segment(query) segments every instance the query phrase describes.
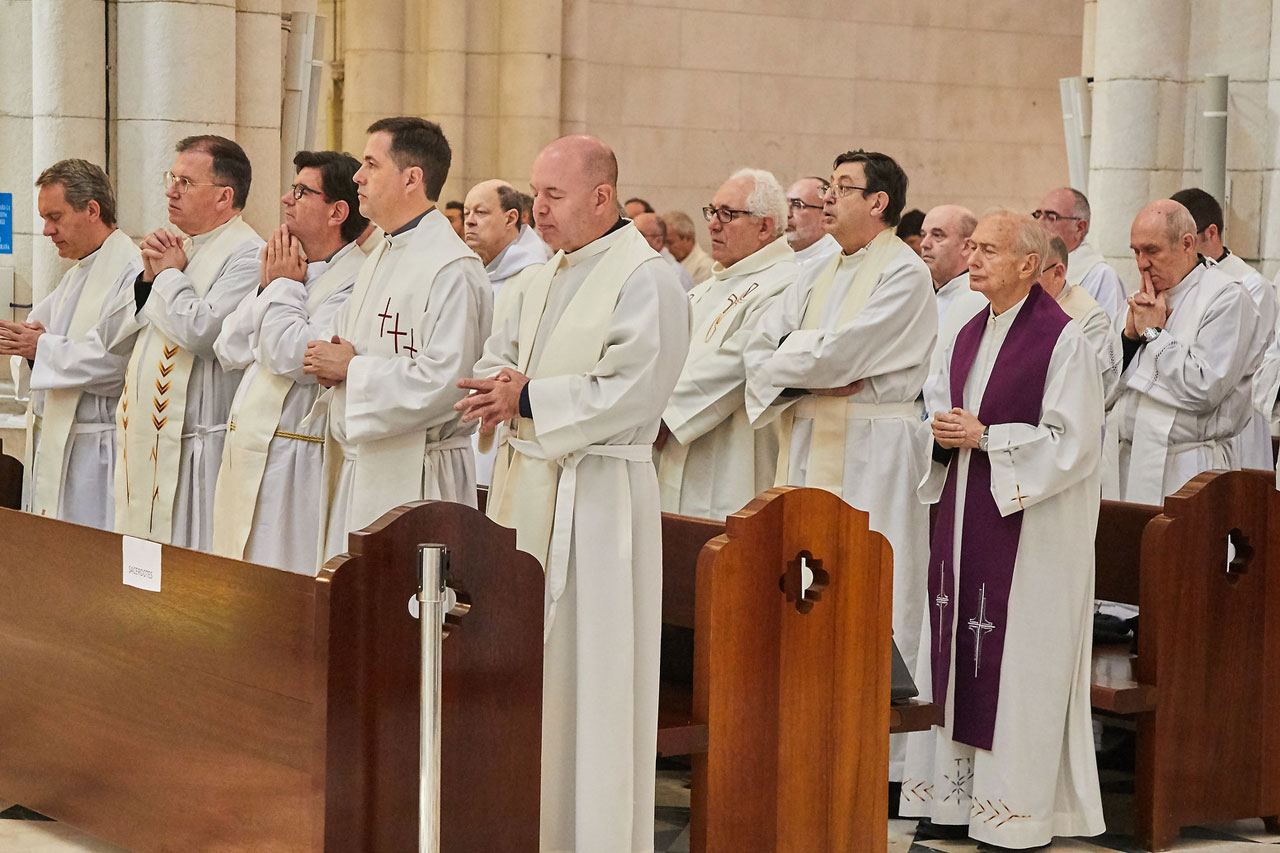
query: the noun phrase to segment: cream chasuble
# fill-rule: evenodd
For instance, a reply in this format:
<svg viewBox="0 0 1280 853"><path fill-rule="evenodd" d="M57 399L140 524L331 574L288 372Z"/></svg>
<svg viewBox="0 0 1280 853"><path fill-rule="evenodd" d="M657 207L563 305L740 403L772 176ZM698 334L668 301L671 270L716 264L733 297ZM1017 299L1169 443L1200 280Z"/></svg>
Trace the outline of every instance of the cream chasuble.
<svg viewBox="0 0 1280 853"><path fill-rule="evenodd" d="M348 243L328 262L308 264L308 283L274 280L262 293L252 292L227 322L215 346L225 367L248 368L233 400L215 495L213 553L308 574L318 571L318 518L314 501L323 462L324 423L305 429L297 422L311 410L320 387L314 377L301 374L306 343L330 331L333 316L348 298L365 256L354 243ZM268 316L278 299L288 302L291 284L304 290L301 316L282 326ZM270 486L264 482L264 475L271 470L275 475ZM287 401L294 417L284 412Z"/></svg>
<svg viewBox="0 0 1280 853"><path fill-rule="evenodd" d="M1195 475L1209 469L1239 469L1235 438L1245 427L1252 413L1251 396L1252 377L1260 362L1268 333L1247 291L1219 268L1198 265L1177 285L1163 292L1171 312L1161 335L1141 348L1124 370L1113 397L1112 423L1119 439L1118 494L1104 494L1124 501L1159 505ZM1122 335L1126 316L1115 319L1113 328Z"/></svg>
<svg viewBox="0 0 1280 853"><path fill-rule="evenodd" d="M28 320L44 323L47 333L40 337L29 383L32 392L27 414L24 466L27 476L23 509L39 515L110 529L114 502L112 476L115 442L114 407L124 380L126 357L108 352L104 341L112 335L103 325L114 325L108 316L114 298L130 285L142 265L139 249L126 233L115 229L96 251L69 269L54 292L31 312Z"/></svg>
<svg viewBox="0 0 1280 853"><path fill-rule="evenodd" d="M674 275L638 232L625 224L573 253L555 256L523 292L503 326L488 341L475 375L492 376L505 366L528 374L532 420L520 418L500 449L488 507L491 518L516 529L519 547L539 557L547 571L547 628L544 675L541 851L545 852L653 850L654 761L661 610L661 523L652 449L660 417L686 357L689 340L689 302Z"/></svg>
<svg viewBox="0 0 1280 853"><path fill-rule="evenodd" d="M925 599L928 558L928 513L914 493L927 463L930 434L918 399L929 370L938 321L936 299L928 267L888 228L856 254L835 256L825 267L808 270L763 313L745 349L747 414L758 427L782 415L779 483L831 489L856 508L868 512L871 528L885 534L894 551L894 638L909 667L915 663ZM842 398L816 396L803 391L839 387L861 379L865 385L857 394ZM890 780L899 780L905 744L901 736L891 738Z"/></svg>
<svg viewBox="0 0 1280 853"><path fill-rule="evenodd" d="M658 457L660 491L663 511L721 520L749 503L758 493L773 486L778 450L776 427L771 424L755 430L746 415L744 395L745 371L741 353L761 313L800 273L785 237L780 237L727 269L717 262L709 278L689 293L693 324L689 355L662 418L671 434Z"/></svg>
<svg viewBox="0 0 1280 853"><path fill-rule="evenodd" d="M347 379L318 400L316 411L328 410L329 420L325 449L321 537L324 560L346 550L347 534L366 527L390 509L412 501L438 498L476 506L475 471L469 435L475 425L462 423L453 406L464 394L456 382L470 375L491 324L492 290L477 256L460 240L440 210L431 208L411 230L388 236L363 262L352 293L338 320L341 337L353 343L357 355L349 362Z"/></svg>
<svg viewBox="0 0 1280 853"><path fill-rule="evenodd" d="M116 532L179 546L207 550L211 541L213 491L231 393L240 380L239 372L223 372L211 349L223 322L257 278L245 275L246 259L252 264L265 242L238 216L207 234L183 242L190 259L184 271L165 270L157 276L143 311L149 321L134 347L118 412L119 450L116 471ZM225 401L200 399L206 395L225 395ZM198 370L202 381L191 381Z"/></svg>

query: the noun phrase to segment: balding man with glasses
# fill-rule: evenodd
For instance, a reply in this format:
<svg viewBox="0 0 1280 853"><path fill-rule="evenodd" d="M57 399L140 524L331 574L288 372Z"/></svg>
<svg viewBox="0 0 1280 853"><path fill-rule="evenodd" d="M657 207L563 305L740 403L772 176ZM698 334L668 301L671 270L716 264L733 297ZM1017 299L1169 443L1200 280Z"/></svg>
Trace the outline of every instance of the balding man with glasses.
<svg viewBox="0 0 1280 853"><path fill-rule="evenodd" d="M223 369L213 348L224 321L259 282L263 240L241 217L251 183L251 163L238 143L219 135L186 137L177 144L174 165L163 177L170 221L175 230L162 228L148 234L141 245L143 269L134 283L136 323L143 326L132 353L117 418L119 435L116 474L116 531L134 536L199 550L211 548L214 489L220 465L229 411L243 371Z"/></svg>
<svg viewBox="0 0 1280 853"><path fill-rule="evenodd" d="M1124 286L1115 270L1105 262L1102 255L1088 239L1091 215L1089 201L1083 193L1069 187L1061 187L1048 192L1032 215L1044 227L1051 237L1060 237L1068 248L1067 280L1068 287L1081 286L1104 309L1112 320L1126 312L1126 295Z"/></svg>
<svg viewBox="0 0 1280 853"><path fill-rule="evenodd" d="M827 261L841 250L839 244L823 227L823 206L820 191L827 183L824 179L812 176L798 179L787 189L788 214L786 228L786 238L795 255L795 259L802 269Z"/></svg>
<svg viewBox="0 0 1280 853"><path fill-rule="evenodd" d="M930 438L919 400L939 325L929 267L894 231L904 206L908 180L902 168L888 155L858 150L839 155L821 192L825 227L842 249L825 263L809 267L763 314L745 348L747 414L758 428L778 420L780 445L776 483L823 488L870 515L870 526L888 537L894 552L894 633L908 666L914 667L923 623L928 553L928 512L916 497L916 488L926 470ZM891 745L890 779L901 782L904 743L896 736Z"/></svg>

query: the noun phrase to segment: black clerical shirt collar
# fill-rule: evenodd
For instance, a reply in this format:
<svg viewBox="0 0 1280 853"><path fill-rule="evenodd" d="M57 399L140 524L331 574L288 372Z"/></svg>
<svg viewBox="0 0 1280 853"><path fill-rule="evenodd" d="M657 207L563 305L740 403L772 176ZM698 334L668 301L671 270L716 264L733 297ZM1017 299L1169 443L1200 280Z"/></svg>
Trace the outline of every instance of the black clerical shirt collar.
<svg viewBox="0 0 1280 853"><path fill-rule="evenodd" d="M423 212L395 230L386 235L389 238L398 236L416 227L426 215L436 209L434 205Z"/></svg>
<svg viewBox="0 0 1280 853"><path fill-rule="evenodd" d="M1224 261L1231 253L1229 249L1224 244L1224 248L1222 254L1216 259L1216 263L1220 263Z"/></svg>

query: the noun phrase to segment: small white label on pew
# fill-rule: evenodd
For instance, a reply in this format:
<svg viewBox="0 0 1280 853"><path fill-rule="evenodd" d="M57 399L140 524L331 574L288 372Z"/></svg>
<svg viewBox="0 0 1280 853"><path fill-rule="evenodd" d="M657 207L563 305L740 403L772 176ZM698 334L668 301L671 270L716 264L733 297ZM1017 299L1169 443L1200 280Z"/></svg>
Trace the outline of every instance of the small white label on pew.
<svg viewBox="0 0 1280 853"><path fill-rule="evenodd" d="M125 536L122 539L123 565L123 584L141 589L157 592L161 591L161 543Z"/></svg>

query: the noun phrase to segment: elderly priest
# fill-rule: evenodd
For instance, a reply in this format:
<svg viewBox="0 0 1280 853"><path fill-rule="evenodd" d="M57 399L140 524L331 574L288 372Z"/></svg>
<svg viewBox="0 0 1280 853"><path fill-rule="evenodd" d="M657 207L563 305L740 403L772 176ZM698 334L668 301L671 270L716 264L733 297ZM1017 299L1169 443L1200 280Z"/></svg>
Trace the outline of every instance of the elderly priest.
<svg viewBox="0 0 1280 853"><path fill-rule="evenodd" d="M894 232L905 201L908 176L888 155L858 150L837 156L830 183L823 188L824 226L843 249L826 262L811 266L764 312L745 349L747 414L758 428L778 419L780 429L777 483L827 489L870 516L870 527L886 535L894 551L893 632L908 667L914 665L924 607L928 512L914 495L927 451L928 436L918 398L927 375L938 324L935 296L928 267ZM893 736L889 779L899 782L904 744L900 736Z"/></svg>
<svg viewBox="0 0 1280 853"><path fill-rule="evenodd" d="M598 138L571 135L550 143L535 159L531 175L538 229L556 254L520 294L503 326L488 341L474 378L460 384L474 393L459 404L468 419L482 418L485 432L506 421L488 506L489 516L516 530L518 547L538 556L546 570L541 809L541 851L652 851L661 607L660 510L652 450L662 412L682 367L689 342L689 303L676 277L641 233L617 214L617 158Z"/></svg>
<svg viewBox="0 0 1280 853"><path fill-rule="evenodd" d="M469 374L491 325L492 293L479 258L464 243L436 205L451 163L451 148L438 125L417 117L384 118L371 125L361 167L355 174L361 213L386 233L361 266L351 296L336 318L333 338L309 342L302 368L334 391L318 400L317 409L328 409L321 529L322 561L346 550L347 534L369 525L390 509L411 501L437 498L476 506L475 466L469 434L474 427L462 423L453 406L462 396L455 383Z"/></svg>
<svg viewBox="0 0 1280 853"><path fill-rule="evenodd" d="M116 199L107 175L95 164L71 158L54 164L39 175L37 206L44 223L44 235L50 238L61 257L76 260L50 295L37 304L23 324L0 320L0 355L11 355L20 392L29 389L23 509L40 515L110 530L114 515L113 478L116 450L115 410L123 387L128 355L109 351L106 346L124 326L132 325L132 282L141 268L140 250L115 224Z"/></svg>
<svg viewBox="0 0 1280 853"><path fill-rule="evenodd" d="M687 360L664 413L658 444L660 491L663 511L722 520L774 484L778 447L776 425L754 429L745 411L742 351L761 313L798 276L799 268L784 233L787 216L786 198L776 178L765 170L741 169L720 187L705 210L715 264L710 278L689 293L694 326Z"/></svg>
<svg viewBox="0 0 1280 853"><path fill-rule="evenodd" d="M933 462L919 489L921 500L938 503L929 567L929 628L917 672L917 684L945 708L944 724L909 736L907 764L899 813L926 818L924 834L941 838L973 838L1000 850L1045 846L1057 835L1096 835L1104 830L1090 719L1090 663L1095 529L1097 525L1103 396L1095 349L1059 305L1036 283L1048 248L1045 233L1029 216L1001 212L983 219L973 233L969 267L972 287L987 296L991 308L962 327L926 388L926 401L933 413Z"/></svg>
<svg viewBox="0 0 1280 853"><path fill-rule="evenodd" d="M1167 199L1153 202L1139 212L1131 228L1131 243L1142 278L1141 290L1128 300L1128 310L1115 319L1113 327L1122 334L1124 369L1115 393L1111 418L1119 436L1119 500L1158 505L1198 473L1212 469L1240 469L1237 437L1252 419L1252 378L1273 330L1261 318L1252 298L1236 277L1197 255L1195 220L1182 204Z"/></svg>

